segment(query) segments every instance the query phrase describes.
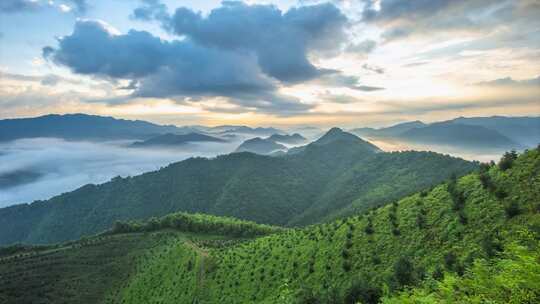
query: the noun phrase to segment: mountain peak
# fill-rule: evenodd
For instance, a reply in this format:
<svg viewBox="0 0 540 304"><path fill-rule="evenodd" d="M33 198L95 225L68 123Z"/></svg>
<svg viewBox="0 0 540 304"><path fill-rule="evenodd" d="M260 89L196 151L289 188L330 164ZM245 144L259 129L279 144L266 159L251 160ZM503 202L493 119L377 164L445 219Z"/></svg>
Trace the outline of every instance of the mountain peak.
<svg viewBox="0 0 540 304"><path fill-rule="evenodd" d="M330 143L339 140L352 141L357 142L362 141L360 138L350 133L343 131L341 128L335 127L333 128L332 128L324 135L316 141L313 143L320 145L322 145Z"/></svg>

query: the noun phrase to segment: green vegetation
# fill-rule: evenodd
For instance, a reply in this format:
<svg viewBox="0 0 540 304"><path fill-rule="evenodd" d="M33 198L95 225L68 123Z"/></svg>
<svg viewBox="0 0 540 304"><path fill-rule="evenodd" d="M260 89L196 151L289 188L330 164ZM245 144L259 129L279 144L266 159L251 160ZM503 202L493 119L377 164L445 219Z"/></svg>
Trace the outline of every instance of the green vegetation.
<svg viewBox="0 0 540 304"><path fill-rule="evenodd" d="M460 176L476 168L478 164L431 152L401 152L387 153L353 135L334 128L319 140L283 157L271 157L245 153L236 153L211 159L193 158L167 166L158 171L127 178L116 178L102 185L88 185L45 201L41 201L0 209L0 244L26 243L35 244L53 243L76 239L86 235L96 234L111 228L116 221L144 220L180 211L192 213L202 213L233 217L268 224L284 226L303 226L358 213L430 187L445 180L453 173Z"/></svg>
<svg viewBox="0 0 540 304"><path fill-rule="evenodd" d="M8 302L37 294L44 300L31 303L67 302L88 303L271 303L396 303L537 303L540 298L540 263L539 258L540 224L540 150L531 150L514 159L510 168L503 170L497 166L484 166L478 172L459 178L452 178L428 191L423 191L390 204L348 217L299 229L280 229L202 215L177 214L136 224L120 223L107 234L81 241L95 243L95 246L79 246L79 241L53 250L42 247L34 252L25 246L0 259L0 273L7 273L0 283L0 301ZM135 240L133 247L120 254L113 254L115 248L128 248L119 240ZM259 229L273 234L253 239L240 239L236 236L255 235ZM482 174L487 175L492 186L485 188L481 179ZM50 251L59 256L54 262L46 259ZM105 271L110 263L126 268ZM216 237L209 227L216 227L222 235ZM504 198L496 194L498 188L506 190ZM68 286L69 293L62 293L61 285ZM62 284L47 276L55 274ZM23 293L32 287L37 293ZM96 265L99 258L104 258L104 264ZM64 282L64 278L72 278L74 283ZM244 228L251 233L238 233ZM177 227L173 219L180 219ZM142 233L130 231L155 231ZM117 243L107 246L114 239Z"/></svg>
<svg viewBox="0 0 540 304"><path fill-rule="evenodd" d="M540 296L540 150L536 149L512 157L511 165L484 165L476 172L459 178L452 176L440 185L348 217L300 228L277 228L234 219L197 214L178 213L142 222L119 222L106 233L79 241L57 245L35 247L19 245L0 250L0 302L4 303L224 303L334 304L365 303L539 303Z"/></svg>
<svg viewBox="0 0 540 304"><path fill-rule="evenodd" d="M87 238L74 242L42 246L16 245L0 248L0 303L118 303L123 297L121 290L147 283L149 275L165 270L169 273L155 281L154 293L147 293L145 297L153 297L162 292L169 281L175 279L172 273L181 273L183 278L188 278L198 265L199 255L207 255L199 246L215 248L246 242L246 237L258 236L283 231L279 228L235 219L198 214L175 213L159 219L152 219L144 223L127 223L117 222L113 229L103 234ZM188 282L175 282L171 286L180 286ZM190 258L186 265L177 264ZM209 260L206 267L211 265Z"/></svg>
<svg viewBox="0 0 540 304"><path fill-rule="evenodd" d="M46 250L33 250L29 248L21 252L0 257L0 303L36 304L57 303L108 303L107 297L113 297L115 292L123 288L123 283L129 279L140 260L145 254L163 246L167 246L171 239L177 238L174 234L166 232L160 232L153 234L137 234L102 236L90 238L67 244L57 245Z"/></svg>
<svg viewBox="0 0 540 304"><path fill-rule="evenodd" d="M284 232L223 248L208 248L206 252L197 255L180 250L171 250L172 257L152 261L151 271L139 273L137 279L123 291L125 301L140 299L145 302L173 303L187 301L202 303L357 303L376 303L381 300L390 303L403 303L409 297L417 297L421 303L475 303L479 299L496 303L536 303L540 296L538 283L539 267L537 242L540 237L540 218L537 199L540 195L540 153L536 150L527 152L513 162L513 167L504 171L494 166L487 171L495 187L507 189L508 195L502 199L482 186L478 172L436 187L430 191L417 194L364 214L301 229L290 229ZM181 284L182 288L163 288L155 298L147 294L162 277ZM171 276L166 267L171 260L182 265L197 265L198 271L180 272ZM506 209L515 203L520 212L509 218ZM424 220L421 228L418 224L419 213ZM496 281L491 285L489 281L491 275ZM469 220L464 222L461 218L461 213ZM210 261L209 267L202 261Z"/></svg>
<svg viewBox="0 0 540 304"><path fill-rule="evenodd" d="M422 287L405 291L396 296L385 297L382 302L386 304L441 303L510 303L514 304L535 303L540 302L540 243L537 236L533 235L525 230L519 240L508 244L500 257L492 261L482 258L476 260L468 271L462 277L452 273L447 273L442 281L430 280L426 281Z"/></svg>
<svg viewBox="0 0 540 304"><path fill-rule="evenodd" d="M237 237L251 237L260 236L283 231L283 228L259 224L252 222L239 220L234 218L226 217L220 217L202 214L189 214L180 212L167 215L161 218L152 218L148 221L144 222L125 222L117 221L111 230L105 233L106 234L134 233L135 232L149 232L167 229L172 229L185 232L204 233Z"/></svg>

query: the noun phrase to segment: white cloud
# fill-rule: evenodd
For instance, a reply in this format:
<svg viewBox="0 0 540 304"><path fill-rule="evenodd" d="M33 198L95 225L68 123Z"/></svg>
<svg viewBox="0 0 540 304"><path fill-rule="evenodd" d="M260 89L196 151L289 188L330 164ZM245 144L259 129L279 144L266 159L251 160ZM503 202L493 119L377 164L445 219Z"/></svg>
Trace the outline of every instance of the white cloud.
<svg viewBox="0 0 540 304"><path fill-rule="evenodd" d="M59 10L65 13L69 12L73 9L69 6L64 4L60 4L59 6L58 4L58 8L61 9Z"/></svg>

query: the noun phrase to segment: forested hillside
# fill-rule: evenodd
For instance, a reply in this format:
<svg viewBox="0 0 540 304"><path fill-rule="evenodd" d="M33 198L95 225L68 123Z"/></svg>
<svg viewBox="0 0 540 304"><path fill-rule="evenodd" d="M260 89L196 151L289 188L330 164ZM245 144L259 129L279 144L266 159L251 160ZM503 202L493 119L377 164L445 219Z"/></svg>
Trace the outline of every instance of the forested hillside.
<svg viewBox="0 0 540 304"><path fill-rule="evenodd" d="M179 213L160 218L154 218L144 223L124 222L117 222L112 229L103 234L73 242L46 246L18 245L0 248L0 303L34 304L79 303L120 303L120 292L135 274L145 270L147 262L174 248L179 248L174 253L180 256L195 249L200 250L197 243L221 246L244 242L246 238L280 232L281 228L257 224L230 218L217 217L199 214L195 215ZM175 264L165 266L172 270Z"/></svg>
<svg viewBox="0 0 540 304"><path fill-rule="evenodd" d="M18 242L31 243L51 243L74 239L106 230L117 220L147 219L153 216L160 216L179 211L224 215L273 225L301 225L314 223L387 203L398 198L429 187L446 179L453 174L462 175L476 168L477 164L460 159L430 152L401 152L387 153L353 135L337 129L333 129L319 140L281 157L262 156L249 153L236 153L211 159L194 158L167 166L161 170L127 178L116 178L102 185L87 185L75 191L42 201L0 209L0 245Z"/></svg>
<svg viewBox="0 0 540 304"><path fill-rule="evenodd" d="M13 300L22 294L21 289L33 287L42 297L44 303L55 303L70 299L82 299L79 303L365 303L537 303L540 299L540 263L538 258L540 234L540 151L536 149L517 157L515 153L507 153L498 165L483 165L479 171L457 179L452 178L430 190L422 191L387 205L341 219L300 229L281 229L202 215L178 214L137 224L117 223L114 229L103 235L65 245L53 251L47 248L11 253L0 258L0 273L7 273L0 285L4 299ZM81 281L79 276L95 259L100 251L109 263L117 261L109 244L112 240L120 242L113 248L123 248L121 241L135 238L143 236L152 247L131 256L131 266L123 269L122 275L98 271L101 267L94 267L86 280ZM253 239L239 239L236 232L213 236L207 231L240 231L248 227L274 234ZM40 286L39 279L51 275L58 278ZM66 282L69 293L62 293L58 282ZM110 288L104 288L99 276L105 276ZM78 255L90 258L82 263L73 258ZM98 294L90 300L77 295ZM50 263L66 266L50 268ZM62 269L63 275L50 269ZM74 278L68 283L63 280L67 277Z"/></svg>

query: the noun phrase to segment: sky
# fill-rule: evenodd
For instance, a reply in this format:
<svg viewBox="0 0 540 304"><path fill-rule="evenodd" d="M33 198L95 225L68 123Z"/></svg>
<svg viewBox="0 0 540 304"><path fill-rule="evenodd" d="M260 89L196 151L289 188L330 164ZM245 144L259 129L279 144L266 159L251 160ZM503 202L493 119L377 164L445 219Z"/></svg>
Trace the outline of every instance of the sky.
<svg viewBox="0 0 540 304"><path fill-rule="evenodd" d="M535 0L415 0L336 0L224 1L202 0L167 1L153 0L1 0L0 5L0 118L30 117L52 113L86 113L180 125L207 125L240 124L256 126L293 126L300 125L357 127L362 126L382 126L409 120L437 121L462 116L540 116L540 2Z"/></svg>

